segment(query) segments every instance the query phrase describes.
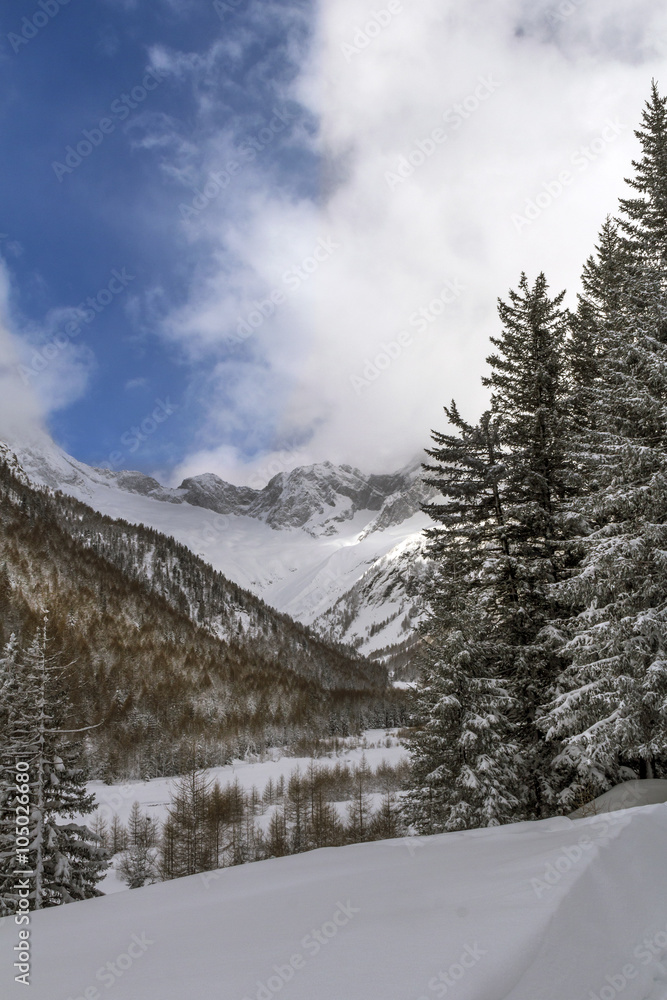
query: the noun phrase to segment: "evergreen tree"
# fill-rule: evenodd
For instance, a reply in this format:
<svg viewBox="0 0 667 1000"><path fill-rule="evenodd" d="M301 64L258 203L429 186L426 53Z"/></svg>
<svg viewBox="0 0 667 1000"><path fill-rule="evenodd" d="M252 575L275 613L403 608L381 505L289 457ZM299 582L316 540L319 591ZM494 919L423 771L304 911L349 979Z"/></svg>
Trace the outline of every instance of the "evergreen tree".
<svg viewBox="0 0 667 1000"><path fill-rule="evenodd" d="M577 543L586 556L572 578L559 586L560 598L568 601L572 613L565 652L571 661L559 679L542 724L546 734L564 743L557 763L562 770L562 804L568 807L609 787L630 772L645 777L667 773L667 678L664 650L667 645L663 602L667 581L663 553L667 547L667 160L667 106L654 81L638 135L643 156L633 163L636 175L627 181L635 195L621 200L618 228L608 220L594 257L588 260L583 276L584 298L593 317L591 343L595 362L576 383L593 417L578 421L577 461L587 488L572 504L571 513L582 528Z"/></svg>
<svg viewBox="0 0 667 1000"><path fill-rule="evenodd" d="M623 321L622 304L625 300L630 274L630 261L625 241L619 232L618 223L608 216L601 230L598 243L584 265L582 276L582 291L578 296L578 309L571 317L569 336L566 342L568 381L567 409L571 419L574 437L589 426L595 426L597 419L595 400L591 390L602 362L603 338L605 332ZM592 484L579 479L580 493L591 492ZM576 442L573 441L573 450L576 455ZM590 474L590 467L585 473Z"/></svg>
<svg viewBox="0 0 667 1000"><path fill-rule="evenodd" d="M463 574L452 561L443 560L437 580L438 592L423 627L425 643L422 659L422 681L418 698L418 730L409 740L413 766L413 785L406 802L407 817L420 833L426 834L509 822L521 814L519 750L510 719L512 702L507 683L501 676L496 657L503 654L488 632L488 621L484 607L476 602L481 595L474 581L474 572Z"/></svg>
<svg viewBox="0 0 667 1000"><path fill-rule="evenodd" d="M487 359L493 373L482 381L492 389L491 410L497 420L500 439L506 453L507 477L503 489L508 542L513 564L517 598L504 606L502 630L508 637L510 651L508 676L515 705L514 718L524 766L524 781L531 794L530 814L545 815L551 811L554 792L550 764L553 749L545 744L536 721L561 667L559 622L566 612L554 598L553 584L570 575L572 547L563 505L578 489L571 453L571 423L567 408L568 391L565 342L570 316L562 307L564 291L551 300L544 274L539 275L532 289L523 273L518 292L510 291L510 302L498 304L503 330L500 337L490 339L498 351Z"/></svg>
<svg viewBox="0 0 667 1000"><path fill-rule="evenodd" d="M454 404L445 411L457 434L433 433L435 447L427 452L435 462L424 467L444 499L425 508L440 526L430 531L431 549L439 565L424 626L423 680L418 709L419 728L411 742L416 783L408 799L408 817L421 832L494 824L548 812L553 795L547 747L537 725L538 712L559 670L557 620L559 612L549 592L553 582L567 573L569 558L562 504L575 484L567 443L565 344L568 315L562 308L563 293L551 300L543 274L531 286L522 274L518 291L511 291L509 303L499 302L502 336L491 339L497 351L488 359L492 372L483 382L492 389L491 408L476 427L465 423Z"/></svg>
<svg viewBox="0 0 667 1000"><path fill-rule="evenodd" d="M16 820L16 806L27 797L30 815L27 825L29 844L19 858L25 869L33 872L30 907L36 909L101 895L96 886L107 866L106 852L93 832L82 824L63 820L90 813L94 807L94 797L86 791L81 744L67 738L86 730L68 728L69 709L55 655L49 655L48 621L45 616L43 626L25 650L13 638L5 651L2 667L5 723L0 734L0 755L2 759L2 802L0 857L0 890L6 910L13 911L19 903L12 884L18 856L9 849L9 832ZM27 766L29 792L19 794L15 769L18 761Z"/></svg>
<svg viewBox="0 0 667 1000"><path fill-rule="evenodd" d="M152 884L158 880L158 866L155 850L142 843L133 846L122 853L116 862L116 870L129 889L140 888L147 884Z"/></svg>
<svg viewBox="0 0 667 1000"><path fill-rule="evenodd" d="M580 466L596 488L578 500L572 510L588 526L578 542L586 555L579 570L558 588L575 613L569 624L570 640L564 651L572 660L561 676L543 726L548 736L565 743L559 762L566 778L561 802L569 806L590 790L595 794L618 781L628 766L644 777L664 772L667 761L667 638L664 601L667 584L667 566L663 554L667 549L667 346L662 333L667 310L667 299L649 272L644 272L639 309L631 292L623 298L616 321L606 325L601 334L599 370L589 390L597 421L580 438ZM639 279L635 272L632 289L637 289Z"/></svg>
<svg viewBox="0 0 667 1000"><path fill-rule="evenodd" d="M651 84L651 93L642 113L642 124L635 134L641 145L641 158L632 161L634 175L625 181L635 194L620 199L620 225L625 238L627 250L636 267L641 271L648 266L662 273L664 279L667 274L667 98L661 97L654 79Z"/></svg>

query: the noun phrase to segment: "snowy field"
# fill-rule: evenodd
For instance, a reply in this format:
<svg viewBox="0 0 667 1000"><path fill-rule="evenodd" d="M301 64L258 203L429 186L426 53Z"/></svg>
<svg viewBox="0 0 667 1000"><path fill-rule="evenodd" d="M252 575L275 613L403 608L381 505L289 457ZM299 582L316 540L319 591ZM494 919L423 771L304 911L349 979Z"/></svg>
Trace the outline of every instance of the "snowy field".
<svg viewBox="0 0 667 1000"><path fill-rule="evenodd" d="M278 750L267 760L235 761L228 765L208 769L202 772L213 781L217 780L222 786L238 781L242 788L249 791L254 787L261 793L269 780L277 781L283 776L286 780L298 767L304 774L312 762L318 767L333 767L337 764L360 764L364 757L370 768L375 769L384 761L393 766L408 757L408 751L397 739L395 729L366 730L360 738L352 737L339 740L340 748L339 753L315 758L303 758L280 755ZM106 784L101 781L90 781L86 787L96 795L97 809L109 821L116 812L121 822L126 823L134 801L138 802L142 810L162 823L166 818L175 778L164 777L142 781L131 781L121 784ZM95 817L93 812L86 822Z"/></svg>
<svg viewBox="0 0 667 1000"><path fill-rule="evenodd" d="M218 781L222 788L237 781L244 790L251 791L254 786L260 794L271 779L276 784L282 776L286 781L297 768L305 775L311 763L320 768L333 767L337 764L359 765L364 758L373 771L383 762L393 766L408 758L407 749L398 741L395 729L366 730L361 737L341 738L339 753L315 758L281 756L279 751L273 751L269 759L235 761L228 765L207 769L203 773L212 781ZM88 782L87 788L95 794L97 807L93 814L79 819L89 825L98 813L109 825L115 813L123 825L127 823L133 803L138 802L142 811L162 824L166 819L175 779L164 777L142 781L130 781L120 784L106 784L101 781ZM106 894L127 891L128 887L111 867L98 887ZM267 830L273 808L269 807L263 816L257 817L257 823L262 829ZM383 796L379 793L370 793L369 798L372 810L379 808ZM335 803L340 819L346 819L347 802Z"/></svg>
<svg viewBox="0 0 667 1000"><path fill-rule="evenodd" d="M654 805L572 821L566 818L419 839L386 841L320 851L204 874L31 915L33 961L31 990L13 983L13 949L18 930L8 918L0 928L0 996L7 999L29 996L36 1000L214 1000L431 1000L442 997L473 1000L663 1000L667 995L667 805Z"/></svg>

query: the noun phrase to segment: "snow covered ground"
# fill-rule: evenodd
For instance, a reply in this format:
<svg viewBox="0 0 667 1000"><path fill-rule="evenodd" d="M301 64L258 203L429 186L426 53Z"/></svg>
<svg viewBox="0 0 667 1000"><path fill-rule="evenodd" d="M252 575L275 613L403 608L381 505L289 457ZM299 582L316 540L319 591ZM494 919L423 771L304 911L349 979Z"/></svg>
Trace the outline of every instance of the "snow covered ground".
<svg viewBox="0 0 667 1000"><path fill-rule="evenodd" d="M395 730L378 729L365 731L360 738L351 737L340 740L339 753L315 758L300 758L280 755L276 750L271 758L263 761L235 761L228 765L207 769L203 773L213 781L217 780L222 787L237 780L242 788L249 791L255 786L261 794L269 780L278 781L282 776L286 779L299 767L304 774L312 762L318 767L359 764L364 756L369 767L375 769L384 761L393 766L408 757L408 751L397 739ZM86 787L96 795L97 811L109 821L115 812L122 823L126 823L133 803L137 800L142 810L161 822L165 820L175 778L164 777L141 781L131 781L121 784L106 784L101 781L90 781Z"/></svg>
<svg viewBox="0 0 667 1000"><path fill-rule="evenodd" d="M13 950L19 930L8 918L0 928L0 996L8 999L30 995L34 1000L93 1000L110 995L115 1000L267 1000L425 1000L443 997L470 1000L659 1000L667 997L667 866L664 861L667 838L667 805L653 805L572 821L566 818L425 838L380 842L320 851L214 872L31 915L32 980L30 991L14 983Z"/></svg>
<svg viewBox="0 0 667 1000"><path fill-rule="evenodd" d="M286 781L298 767L304 775L312 762L319 768L333 767L337 764L359 765L363 758L373 771L384 762L394 767L408 756L408 750L399 742L394 729L366 730L360 738L354 737L340 739L338 753L315 758L281 756L277 749L267 760L237 760L228 765L207 769L202 774L224 787L237 781L246 792L255 787L261 795L270 780L276 783L283 777ZM88 781L87 788L96 795L96 809L92 814L77 819L89 825L98 814L110 825L114 815L126 826L134 801L139 803L141 811L162 824L166 819L175 779L167 776L143 781L130 781L119 784L107 784L101 781ZM100 884L101 889L105 894L128 891L128 887L117 875L115 868L111 867ZM257 817L258 825L267 830L273 809L269 808L263 816ZM369 798L372 810L379 808L383 796L379 793L370 793ZM346 819L347 802L335 803L341 819Z"/></svg>

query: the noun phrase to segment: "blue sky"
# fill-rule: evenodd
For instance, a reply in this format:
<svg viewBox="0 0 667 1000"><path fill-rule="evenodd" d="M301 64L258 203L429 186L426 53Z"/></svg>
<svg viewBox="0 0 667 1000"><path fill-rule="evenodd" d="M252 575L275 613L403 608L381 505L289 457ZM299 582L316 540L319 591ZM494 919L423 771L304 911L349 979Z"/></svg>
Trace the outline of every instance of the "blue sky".
<svg viewBox="0 0 667 1000"><path fill-rule="evenodd" d="M360 0L68 0L22 0L0 13L0 128L0 302L4 315L1 421L42 419L59 444L88 464L142 469L174 483L184 475L212 470L235 481L257 480L295 464L329 459L379 471L396 468L420 452L453 394L471 419L485 402L480 382L489 335L497 332L494 301L516 285L520 271L545 271L555 291L567 286L573 301L579 273L606 212L613 212L637 144L633 132L653 75L666 87L667 17L648 0L630 6L622 0L425 0L369 5ZM559 191L555 180L564 169L572 177Z"/></svg>
<svg viewBox="0 0 667 1000"><path fill-rule="evenodd" d="M228 132L232 148L253 140L273 119L278 128L263 152L263 168L272 186L314 194L318 186L317 156L290 141L292 120L304 113L283 94L296 70L286 49L306 44L309 28L307 4L284 19L278 2L269 17L255 5L143 3L125 4L95 0L70 0L44 26L27 24L40 9L37 4L3 12L0 114L5 141L0 149L2 250L11 276L13 317L31 345L24 353L23 373L35 392L56 397L49 423L56 439L80 459L98 464L124 448L118 443L124 433L147 417L160 399L176 410L167 434L155 434L137 457L148 464L170 466L187 451L192 430L202 419L196 394L197 364L186 365L178 344L168 344L158 335L161 319L186 299L193 273L202 262L201 244L194 246L183 223L201 182L209 183L202 160L209 141ZM67 338L68 311L91 296L97 315ZM204 68L155 71L161 52L209 62ZM58 333L67 344L43 371L32 350L42 352ZM224 40L225 54L211 55L212 43ZM215 193L221 204L235 192ZM52 385L59 372L66 384ZM113 282L112 301L105 290ZM276 108L286 120L275 119Z"/></svg>

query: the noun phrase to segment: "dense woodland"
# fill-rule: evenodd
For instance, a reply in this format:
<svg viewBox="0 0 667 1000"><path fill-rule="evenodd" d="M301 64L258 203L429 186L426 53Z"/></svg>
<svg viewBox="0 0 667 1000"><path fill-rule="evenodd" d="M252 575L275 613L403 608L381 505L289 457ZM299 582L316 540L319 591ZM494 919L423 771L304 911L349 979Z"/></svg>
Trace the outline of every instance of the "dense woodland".
<svg viewBox="0 0 667 1000"><path fill-rule="evenodd" d="M497 824L566 812L626 778L667 777L667 104L654 82L637 135L642 149L616 217L605 220L594 252L585 263L576 310L566 308L563 291L553 296L542 273L532 282L525 275L499 306L500 324L483 382L490 390L490 406L477 423L468 423L454 401L445 410L451 430L434 432L425 474L441 495L428 509L435 523L428 536L437 571L423 632L425 654L416 734L412 741L416 774L408 813L417 830L431 832Z"/></svg>

